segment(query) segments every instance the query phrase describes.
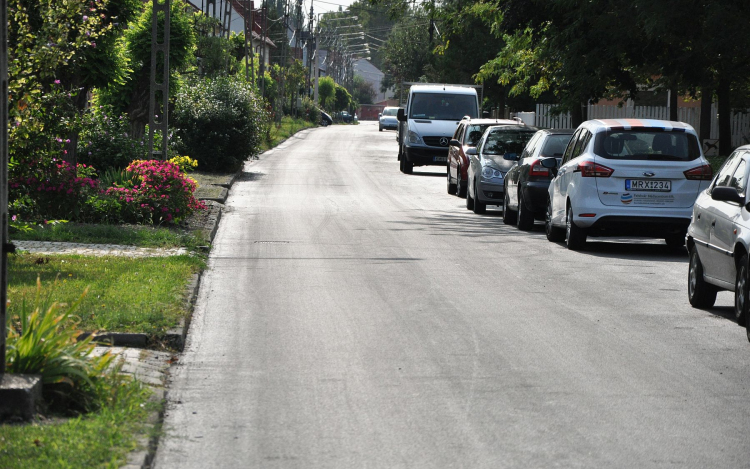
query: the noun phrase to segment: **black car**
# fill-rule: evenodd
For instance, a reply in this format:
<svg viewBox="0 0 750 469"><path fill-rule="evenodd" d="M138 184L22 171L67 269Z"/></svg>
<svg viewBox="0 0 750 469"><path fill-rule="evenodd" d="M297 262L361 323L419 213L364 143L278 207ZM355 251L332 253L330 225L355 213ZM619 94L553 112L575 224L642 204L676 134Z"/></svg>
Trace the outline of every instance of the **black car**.
<svg viewBox="0 0 750 469"><path fill-rule="evenodd" d="M325 112L321 110L321 116L320 125L324 126L324 127L332 124L333 120L331 116Z"/></svg>
<svg viewBox="0 0 750 469"><path fill-rule="evenodd" d="M544 220L547 208L548 190L552 175L549 169L541 164L541 160L551 157L556 158L559 162L575 129L544 129L538 131L528 143L520 155L510 155L505 158L518 162L506 173L503 210L503 219L505 224L517 224L519 229L526 230L532 229L535 220Z"/></svg>

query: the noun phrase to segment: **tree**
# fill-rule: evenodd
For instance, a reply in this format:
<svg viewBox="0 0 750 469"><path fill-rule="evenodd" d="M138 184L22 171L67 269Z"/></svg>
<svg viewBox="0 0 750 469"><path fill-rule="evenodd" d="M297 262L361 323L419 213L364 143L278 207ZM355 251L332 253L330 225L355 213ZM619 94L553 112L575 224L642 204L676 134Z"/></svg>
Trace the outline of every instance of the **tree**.
<svg viewBox="0 0 750 469"><path fill-rule="evenodd" d="M323 109L327 110L331 110L334 105L335 93L335 87L336 85L332 78L328 77L321 77L318 82L318 86L319 104Z"/></svg>
<svg viewBox="0 0 750 469"><path fill-rule="evenodd" d="M335 84L334 98L333 111L340 111L347 110L351 106L352 102L352 97L346 89L342 86L338 84Z"/></svg>
<svg viewBox="0 0 750 469"><path fill-rule="evenodd" d="M373 104L374 98L376 93L372 84L373 83L368 82L362 77L357 75L353 77L352 83L349 88L353 100L361 104Z"/></svg>
<svg viewBox="0 0 750 469"><path fill-rule="evenodd" d="M394 26L392 33L382 48L383 60L383 70L388 78L387 84L392 84L397 86L406 81L418 81L425 73L425 68L429 64L431 53L429 49L429 40L427 26L430 22L422 9L412 10L412 15L406 16Z"/></svg>

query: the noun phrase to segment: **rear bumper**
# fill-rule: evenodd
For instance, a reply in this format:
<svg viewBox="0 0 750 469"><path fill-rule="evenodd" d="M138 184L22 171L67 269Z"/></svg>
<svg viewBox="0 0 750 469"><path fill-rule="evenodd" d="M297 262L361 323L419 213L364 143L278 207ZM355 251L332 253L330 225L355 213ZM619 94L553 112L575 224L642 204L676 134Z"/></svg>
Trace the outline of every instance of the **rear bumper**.
<svg viewBox="0 0 750 469"><path fill-rule="evenodd" d="M624 216L602 216L596 220L593 224L588 227L589 233L594 236L633 236L656 237L663 237L674 234L685 233L690 223L690 218L660 217ZM576 221L579 226L581 225Z"/></svg>
<svg viewBox="0 0 750 469"><path fill-rule="evenodd" d="M524 202L524 209L528 210L536 215L542 215L546 213L548 197L549 195L548 191L550 181L528 181L520 186L523 194Z"/></svg>

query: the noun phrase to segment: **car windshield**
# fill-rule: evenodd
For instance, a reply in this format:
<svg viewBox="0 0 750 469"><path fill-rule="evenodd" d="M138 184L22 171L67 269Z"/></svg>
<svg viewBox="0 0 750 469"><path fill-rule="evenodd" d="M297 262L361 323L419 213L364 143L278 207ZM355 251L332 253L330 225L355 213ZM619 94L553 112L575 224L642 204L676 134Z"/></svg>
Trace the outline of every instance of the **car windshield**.
<svg viewBox="0 0 750 469"><path fill-rule="evenodd" d="M396 116L397 114L398 109L396 108L385 108L383 112L382 113L383 116Z"/></svg>
<svg viewBox="0 0 750 469"><path fill-rule="evenodd" d="M681 161L690 161L700 157L700 148L695 136L685 132L653 130L612 130L597 134L595 142L595 154L608 159Z"/></svg>
<svg viewBox="0 0 750 469"><path fill-rule="evenodd" d="M561 158L567 145L573 134L567 134L565 135L549 135L545 141L542 149L539 156L554 157Z"/></svg>
<svg viewBox="0 0 750 469"><path fill-rule="evenodd" d="M410 118L420 119L441 120L453 120L460 121L465 115L474 118L478 117L476 95L462 94L428 93L415 93L412 97L410 112Z"/></svg>
<svg viewBox="0 0 750 469"><path fill-rule="evenodd" d="M476 146L479 141L487 128L491 124L482 124L478 125L474 124L469 126L466 132L465 144L471 146Z"/></svg>
<svg viewBox="0 0 750 469"><path fill-rule="evenodd" d="M531 130L526 131L515 129L497 129L489 132L484 145L482 149L482 153L492 155L503 155L507 153L511 153L520 154L535 132Z"/></svg>

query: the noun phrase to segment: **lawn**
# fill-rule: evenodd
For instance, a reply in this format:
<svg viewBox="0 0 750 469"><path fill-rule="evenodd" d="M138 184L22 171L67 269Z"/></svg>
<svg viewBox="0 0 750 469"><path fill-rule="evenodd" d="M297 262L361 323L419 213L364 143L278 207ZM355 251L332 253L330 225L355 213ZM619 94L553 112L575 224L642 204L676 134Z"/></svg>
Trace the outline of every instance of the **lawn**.
<svg viewBox="0 0 750 469"><path fill-rule="evenodd" d="M304 119L285 116L278 127L276 123L272 123L270 134L270 141L263 142L260 150L265 151L276 146L283 140L301 130L308 128L314 127L317 125Z"/></svg>
<svg viewBox="0 0 750 469"><path fill-rule="evenodd" d="M69 255L42 256L24 253L9 256L8 278L9 318L16 318L25 297L33 299L38 275L47 291L57 278L57 284L54 288L53 298L60 302L73 302L88 287L88 293L82 302L77 313L81 321L79 328L86 331L139 332L157 336L176 326L185 315L185 288L193 274L203 268L206 262L201 258L187 255L158 258L92 257Z"/></svg>

